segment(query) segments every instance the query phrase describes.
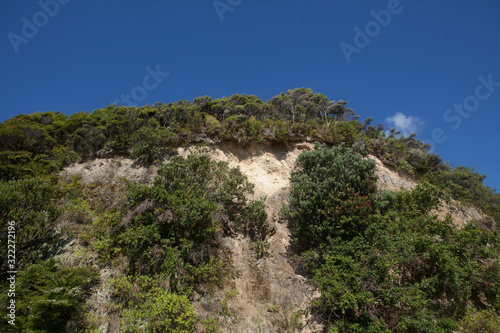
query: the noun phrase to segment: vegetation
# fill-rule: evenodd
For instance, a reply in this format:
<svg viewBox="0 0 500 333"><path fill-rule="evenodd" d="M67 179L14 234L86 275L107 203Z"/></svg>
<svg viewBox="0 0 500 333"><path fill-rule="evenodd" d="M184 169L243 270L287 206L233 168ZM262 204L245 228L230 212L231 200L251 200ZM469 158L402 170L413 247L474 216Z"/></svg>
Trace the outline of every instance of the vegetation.
<svg viewBox="0 0 500 333"><path fill-rule="evenodd" d="M92 242L101 259L109 263L116 258L126 258L128 276L115 282L115 301L122 314L124 332L161 332L165 331L190 332L197 318L187 298L222 285L225 276L230 276L230 266L219 258L219 243L223 236L239 232L266 239L267 218L262 201L247 202L246 195L253 193L253 187L237 168L229 168L227 163L213 161L206 155L190 155L186 158L175 157L167 164L158 169L158 175L151 186L138 185L129 182L127 200L119 210L117 206L94 223Z"/></svg>
<svg viewBox="0 0 500 333"><path fill-rule="evenodd" d="M90 288L98 280L98 271L94 268L79 267L65 268L57 266L53 259L39 264L29 265L18 275L16 283L16 327L9 325L3 319L0 325L6 331L47 333L56 332L64 332L69 323L71 327L82 327L84 305L83 301L88 295ZM0 313L3 318L7 318L7 306L2 306ZM2 303L6 302L8 294L2 293Z"/></svg>
<svg viewBox="0 0 500 333"><path fill-rule="evenodd" d="M188 333L193 331L197 317L193 307L187 297L166 291L164 287L169 287L162 284L163 279L158 279L158 277L140 276L136 277L125 277L114 280L114 299L119 301L119 307L123 309L123 318L120 330L124 332L175 332Z"/></svg>
<svg viewBox="0 0 500 333"><path fill-rule="evenodd" d="M451 332L464 325L469 327L484 315L489 321L483 324L491 333L500 311L500 236L498 232L484 229L473 223L460 230L449 219L442 221L429 214L430 210L437 207L442 191L431 184L422 181L415 190L394 193L377 191L373 162L362 158L366 152L356 146L349 148L342 145L329 149L317 145L317 150L302 153L297 160L298 170L292 174L290 202L285 214L292 229L292 236L299 255L298 259L314 285L321 291L321 296L311 304L311 308L333 332Z"/></svg>
<svg viewBox="0 0 500 333"><path fill-rule="evenodd" d="M331 145L338 145L343 142L349 147L357 143L363 144L368 152L396 167L399 171L419 178L423 176L430 182L447 191L456 199L468 204L474 204L498 220L500 213L500 197L494 190L483 185L484 176L466 167L452 168L441 160L438 155L428 153L429 146L415 139L415 133L405 137L394 129L386 132L384 125L371 126L372 118L368 118L361 123L353 110L346 107L346 101L331 102L326 96L305 88L298 88L280 94L265 102L255 96L242 94L216 99L206 96L196 98L191 102L184 100L173 103L149 105L142 107L120 107L113 105L91 112L79 112L68 117L59 112L39 112L29 115L19 115L0 124L0 178L4 181L37 177L44 179L52 178L65 165L73 161L100 156L127 155L147 164L158 162L175 153L176 147L195 142L236 141L244 145L264 141L282 143L299 140L316 141Z"/></svg>
<svg viewBox="0 0 500 333"><path fill-rule="evenodd" d="M437 155L428 153L429 146L416 139L414 133L406 137L392 129L387 132L382 124L373 127L371 117L362 122L344 100L334 102L310 89L300 88L282 93L265 102L255 96L242 94L216 99L206 96L165 104L158 103L137 108L112 105L92 112L81 112L68 116L58 112L39 112L29 115L19 115L0 124L0 228L2 289L6 289L8 221L15 221L18 280L18 331L61 332L69 329L86 330L98 329L84 315L88 308L85 302L91 289L98 281L99 271L82 263L80 267L68 267L49 259L57 253L74 237L79 238L97 258L95 264L120 270L125 274L113 280L111 311L120 318L122 332L190 332L202 326L208 332L220 331L216 318L198 318L191 302L221 286L233 273L220 248L222 237L240 235L247 236L257 259L266 258L269 245L265 240L272 233L262 200L248 201L254 187L239 170L203 155L176 156L179 147L195 144L208 145L230 141L245 146L260 143L283 145L296 141L320 142L315 151L303 152L291 177L290 203L283 213L291 228L297 261L322 296L311 304L311 310L324 321L331 332L446 332L461 329L473 332L495 332L499 318L500 269L499 258L500 195L482 183L486 177L467 167L452 168ZM102 184L83 184L81 177L64 179L57 174L70 163L97 157L132 157L141 165L158 165L158 175L150 186L129 183L109 185L110 197L101 191ZM490 217L457 230L450 217L443 222L428 214L444 198L449 197L480 209ZM381 192L377 189L373 161L365 158L368 154L374 155L400 172L421 181L417 189L397 193ZM298 312L285 326L291 331L301 326ZM224 298L221 313L228 314L227 302ZM1 292L0 304L7 302L6 293Z"/></svg>
<svg viewBox="0 0 500 333"><path fill-rule="evenodd" d="M53 199L58 196L58 189L56 185L35 178L6 182L0 182L0 218L2 222L0 227L1 231L0 238L2 244L7 244L9 220L15 222L14 226L16 247L17 251L16 264L21 267L27 263L34 262L40 256L44 256L44 251L40 252L40 245L47 241L56 242L53 232L54 223L60 214L60 209L54 204ZM7 270L7 246L1 246L1 251L0 268L3 275Z"/></svg>

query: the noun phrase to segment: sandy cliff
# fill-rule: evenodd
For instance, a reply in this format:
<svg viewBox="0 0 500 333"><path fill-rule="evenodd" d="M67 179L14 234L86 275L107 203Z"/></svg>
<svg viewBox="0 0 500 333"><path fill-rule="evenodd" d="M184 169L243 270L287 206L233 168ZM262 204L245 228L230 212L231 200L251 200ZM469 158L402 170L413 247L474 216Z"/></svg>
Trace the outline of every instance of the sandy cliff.
<svg viewBox="0 0 500 333"><path fill-rule="evenodd" d="M180 148L178 153L182 156L195 153L207 153L217 161L227 161L231 167L239 167L255 186L254 199L265 198L266 208L271 223L275 231L267 240L269 244L268 254L261 258L256 257L255 245L242 236L235 238L225 237L221 250L232 264L236 273L234 279L221 291L216 292L213 296L196 299L194 305L201 318L217 316L224 332L277 332L279 327L290 325L290 320L295 312L304 326L301 331L312 332L320 329L320 325L307 315L299 315L306 307L309 301L315 297L315 291L306 282L305 278L294 270L289 259L288 247L290 240L288 227L277 218L279 210L286 201L289 189L289 177L298 156L304 149L313 149L313 143L298 143L287 146L257 145L246 148L229 143L215 148ZM69 166L61 174L69 176L81 173L83 182L87 184L101 184L104 192L108 188L106 195L112 198L113 194L109 187L122 185L122 178L146 184L152 181L156 173L156 167L145 168L135 165L133 159L98 159ZM376 172L379 177L379 187L390 191L407 190L414 188L417 184L414 180L403 177L371 155L376 162ZM469 220L482 218L482 214L474 208L466 208L453 204L446 204L436 212L443 219L447 214L451 214L458 226L464 225ZM107 278L114 274L107 269L102 269L103 281L92 297L95 313L102 317L109 298ZM116 319L103 319L102 331L114 332L117 326ZM65 258L75 250L69 245L60 258Z"/></svg>

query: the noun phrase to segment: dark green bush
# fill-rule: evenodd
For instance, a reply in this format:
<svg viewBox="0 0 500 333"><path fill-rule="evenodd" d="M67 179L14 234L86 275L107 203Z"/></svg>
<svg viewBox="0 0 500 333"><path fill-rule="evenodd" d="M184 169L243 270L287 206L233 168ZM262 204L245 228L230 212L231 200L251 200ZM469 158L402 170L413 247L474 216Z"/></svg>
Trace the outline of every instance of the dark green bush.
<svg viewBox="0 0 500 333"><path fill-rule="evenodd" d="M153 128L147 127L142 127L131 136L131 153L132 157L137 158L143 163L150 164L156 161L159 161L163 158L169 155L177 155L176 147L178 146L178 139L176 134L170 130L162 127Z"/></svg>
<svg viewBox="0 0 500 333"><path fill-rule="evenodd" d="M449 218L442 222L428 212L437 207L442 193L436 186L423 182L412 191L376 193L373 165L351 150L342 146L303 153L297 160L298 169L292 176L290 203L285 215L293 229L292 234L299 250L298 262L302 264L308 276L322 295L311 303L311 310L322 318L327 326L334 332L454 332L462 325L470 325L475 319L466 313L466 308L480 309L489 308L492 318L498 318L500 297L500 235L472 223L459 231Z"/></svg>
<svg viewBox="0 0 500 333"><path fill-rule="evenodd" d="M15 221L15 235L16 247L19 253L21 253L17 262L19 269L25 263L35 260L41 253L32 250L38 250L40 245L44 243L49 243L52 239L52 229L55 221L60 214L60 210L54 205L54 201L58 194L58 190L57 186L38 179L27 179L15 181L0 182L0 219L1 223L0 227L1 231L0 238L3 244L7 244L7 230L8 222ZM1 253L0 267L2 271L6 271L5 266L7 255L7 246L2 246Z"/></svg>
<svg viewBox="0 0 500 333"><path fill-rule="evenodd" d="M343 224L350 224L354 229L361 230L366 227L367 219L371 213L376 187L376 176L374 172L375 162L364 158L361 154L356 152L357 148L348 148L344 145L327 149L317 144L316 150L303 152L297 159L297 171L292 172L291 179L291 190L287 216L294 241L301 250L315 248L322 244L329 244L348 230L343 228ZM361 216L361 209L367 216ZM338 207L337 203L342 203L342 207Z"/></svg>
<svg viewBox="0 0 500 333"><path fill-rule="evenodd" d="M82 320L85 309L84 301L88 294L92 285L98 281L98 270L94 268L80 267L64 268L58 267L53 259L43 263L29 266L18 274L16 284L16 312L15 327L11 326L7 327L6 321L2 320L1 327L12 330L14 327L17 332L36 332L41 333L64 332L67 323L71 320L78 328L83 326ZM6 307L2 306L0 313L6 319ZM6 300L7 295L2 292L2 301Z"/></svg>

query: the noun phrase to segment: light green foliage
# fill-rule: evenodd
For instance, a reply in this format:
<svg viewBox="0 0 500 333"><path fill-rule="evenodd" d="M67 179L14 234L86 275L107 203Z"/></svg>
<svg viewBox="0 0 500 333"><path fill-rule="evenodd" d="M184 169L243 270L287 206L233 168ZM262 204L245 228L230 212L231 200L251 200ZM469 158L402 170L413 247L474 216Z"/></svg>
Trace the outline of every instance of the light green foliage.
<svg viewBox="0 0 500 333"><path fill-rule="evenodd" d="M220 123L216 118L211 115L208 115L206 119L206 133L211 136L218 134L221 128L221 124Z"/></svg>
<svg viewBox="0 0 500 333"><path fill-rule="evenodd" d="M57 140L63 137L61 132L66 116L58 112L54 113L50 112L42 113L36 113L29 115L20 115L0 123L0 179L5 180L16 178L24 178L46 176L59 170L64 163L72 158L61 141Z"/></svg>
<svg viewBox="0 0 500 333"><path fill-rule="evenodd" d="M201 320L201 323L204 329L204 333L221 333L220 326L218 322L214 317L212 317L205 319Z"/></svg>
<svg viewBox="0 0 500 333"><path fill-rule="evenodd" d="M261 133L262 133L263 126L262 122L258 121L254 116L251 116L250 119L245 120L244 125L243 123L244 135L244 140L245 142L254 141L258 143L262 141L263 141L263 137Z"/></svg>
<svg viewBox="0 0 500 333"><path fill-rule="evenodd" d="M397 170L400 174L404 174L412 176L414 175L414 169L410 163L409 163L405 160L400 160L397 166Z"/></svg>
<svg viewBox="0 0 500 333"><path fill-rule="evenodd" d="M223 124L224 128L221 132L222 136L227 139L236 140L240 143L244 145L248 144L251 142L259 142L263 141L262 131L264 127L261 121L257 120L254 115L248 118L240 114L236 115L232 115L225 119Z"/></svg>
<svg viewBox="0 0 500 333"><path fill-rule="evenodd" d="M427 173L423 178L446 191L454 198L466 204L473 204L478 207L498 221L500 217L500 194L489 187L484 185L483 182L486 176L475 172L474 168L458 167L452 170L448 165L441 168Z"/></svg>
<svg viewBox="0 0 500 333"><path fill-rule="evenodd" d="M251 243L255 252L255 255L256 259L260 259L265 257L269 255L268 251L270 246L270 244L266 242L261 240L257 240L257 241Z"/></svg>
<svg viewBox="0 0 500 333"><path fill-rule="evenodd" d="M193 332L197 316L193 307L187 297L168 292L168 278L163 275L149 276L127 277L119 278L113 281L113 298L119 302L122 317L120 331L125 332L176 332L187 333Z"/></svg>
<svg viewBox="0 0 500 333"><path fill-rule="evenodd" d="M469 308L466 314L462 320L460 326L463 332L472 333L496 333L500 332L500 316L491 309L479 311Z"/></svg>
<svg viewBox="0 0 500 333"><path fill-rule="evenodd" d="M96 283L98 278L98 269L83 267L65 268L57 267L53 259L37 265L30 265L18 274L16 284L16 331L23 332L51 333L56 332L65 332L66 322L71 321L82 327L82 319L85 308L83 301L90 291L90 287ZM2 318L6 318L6 308L2 307L0 311ZM2 293L3 302L7 299L7 293ZM1 327L6 328L6 320L2 320ZM10 325L9 329L14 328Z"/></svg>
<svg viewBox="0 0 500 333"><path fill-rule="evenodd" d="M65 207L66 214L66 218L76 223L81 224L87 224L92 222L92 212L88 203L84 198L78 198L68 203Z"/></svg>
<svg viewBox="0 0 500 333"><path fill-rule="evenodd" d="M267 311L270 312L278 312L279 309L279 305L278 305L274 303L271 303L267 305Z"/></svg>
<svg viewBox="0 0 500 333"><path fill-rule="evenodd" d="M341 143L345 143L346 145L351 146L355 143L360 141L361 133L360 129L361 125L358 121L349 121L347 122L333 122L329 127L331 133L328 134L331 135L331 140L333 144L338 145Z"/></svg>

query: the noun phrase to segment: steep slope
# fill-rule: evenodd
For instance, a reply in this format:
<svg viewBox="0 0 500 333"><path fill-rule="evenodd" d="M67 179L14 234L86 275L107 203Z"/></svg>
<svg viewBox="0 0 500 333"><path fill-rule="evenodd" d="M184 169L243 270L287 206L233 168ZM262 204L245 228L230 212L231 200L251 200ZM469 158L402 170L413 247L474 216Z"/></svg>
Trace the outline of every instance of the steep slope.
<svg viewBox="0 0 500 333"><path fill-rule="evenodd" d="M191 148L178 148L179 155L184 156L195 153L207 153L215 160L228 162L230 167L239 167L255 186L254 200L265 197L266 210L274 232L267 240L269 247L264 255L257 252L257 245L241 235L235 238L227 237L223 240L222 253L233 266L235 275L222 291L217 291L213 296L196 298L194 305L201 318L217 317L224 332L275 332L287 328L292 331L313 332L318 330L322 327L304 313L308 303L318 295L307 283L304 277L295 270L291 263L289 250L290 234L286 224L280 222L278 216L281 206L286 202L289 189L289 177L298 156L305 149L313 149L313 143L298 143L287 145L253 145L247 149L231 142L217 147ZM156 173L156 167L145 168L137 165L130 159L97 159L65 168L62 174L66 176L81 174L84 184L101 184L102 194L112 199L113 195L111 188L122 184L122 178L145 184L150 183ZM102 281L92 297L94 314L101 318L102 331L116 332L117 325L116 318L106 318L106 305L109 300L109 289L108 278L119 273L101 269ZM385 165L374 156L370 156L376 163L376 172L379 177L379 188L393 191L412 189L417 185L416 181L400 176L396 171ZM443 218L450 213L458 225L463 225L469 220L482 218L482 214L474 208L467 209L453 203L446 204L436 213ZM75 243L65 248L59 258L67 261L81 245Z"/></svg>

